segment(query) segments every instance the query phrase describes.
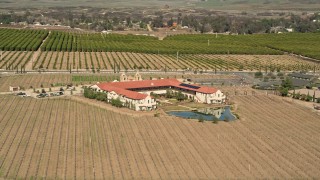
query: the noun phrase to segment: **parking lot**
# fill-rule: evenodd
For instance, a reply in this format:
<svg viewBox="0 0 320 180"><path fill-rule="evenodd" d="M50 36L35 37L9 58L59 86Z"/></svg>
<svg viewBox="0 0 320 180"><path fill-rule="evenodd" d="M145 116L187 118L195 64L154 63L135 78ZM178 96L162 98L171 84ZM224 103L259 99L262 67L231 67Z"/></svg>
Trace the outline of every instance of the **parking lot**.
<svg viewBox="0 0 320 180"><path fill-rule="evenodd" d="M82 93L82 88L80 87L76 87L72 86L70 87L57 87L45 88L41 88L22 90L14 92L8 93L10 94L14 93L13 94L23 98L26 97L31 97L40 99L43 98L51 98L64 96L68 96L80 94Z"/></svg>

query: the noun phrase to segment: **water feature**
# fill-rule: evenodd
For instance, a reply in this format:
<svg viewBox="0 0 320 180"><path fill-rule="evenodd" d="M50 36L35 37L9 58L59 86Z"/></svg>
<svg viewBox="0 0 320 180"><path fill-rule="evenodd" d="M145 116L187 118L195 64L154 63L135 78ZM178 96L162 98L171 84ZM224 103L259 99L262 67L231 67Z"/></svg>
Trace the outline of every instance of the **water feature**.
<svg viewBox="0 0 320 180"><path fill-rule="evenodd" d="M167 114L188 119L202 119L208 121L218 120L223 121L227 120L230 121L235 120L236 118L232 113L229 106L225 106L227 107L217 108L200 108L195 111L171 111L167 112Z"/></svg>

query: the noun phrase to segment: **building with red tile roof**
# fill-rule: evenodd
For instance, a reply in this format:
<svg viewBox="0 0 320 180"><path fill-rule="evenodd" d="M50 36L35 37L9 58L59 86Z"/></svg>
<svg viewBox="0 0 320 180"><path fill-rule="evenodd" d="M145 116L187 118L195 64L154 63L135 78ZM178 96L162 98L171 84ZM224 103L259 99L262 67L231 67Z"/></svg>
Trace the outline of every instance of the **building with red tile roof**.
<svg viewBox="0 0 320 180"><path fill-rule="evenodd" d="M156 108L156 103L155 99L151 97L151 93L158 94L166 94L167 90L170 90L176 92L178 91L185 95L188 99L193 99L197 102L212 104L215 103L222 103L225 101L225 97L221 91L215 88L183 83L175 79L160 79L156 80L143 80L135 81L115 82L99 83L90 87L99 91L108 93L108 99L121 98L119 99L123 102L129 103L134 105L136 110L151 110Z"/></svg>

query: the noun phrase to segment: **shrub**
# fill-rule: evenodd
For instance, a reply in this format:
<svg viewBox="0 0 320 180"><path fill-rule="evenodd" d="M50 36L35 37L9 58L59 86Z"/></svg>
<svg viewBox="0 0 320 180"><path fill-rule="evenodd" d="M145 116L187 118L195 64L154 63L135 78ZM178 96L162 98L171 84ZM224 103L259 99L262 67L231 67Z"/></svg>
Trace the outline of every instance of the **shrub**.
<svg viewBox="0 0 320 180"><path fill-rule="evenodd" d="M42 88L41 93L46 93L45 89L43 89Z"/></svg>
<svg viewBox="0 0 320 180"><path fill-rule="evenodd" d="M111 105L117 107L121 108L122 106L123 108L123 105L119 98L115 99L112 99L111 101Z"/></svg>
<svg viewBox="0 0 320 180"><path fill-rule="evenodd" d="M154 117L160 117L160 113L156 113L155 112Z"/></svg>
<svg viewBox="0 0 320 180"><path fill-rule="evenodd" d="M262 72L260 71L255 73L255 78L262 78L263 76Z"/></svg>
<svg viewBox="0 0 320 180"><path fill-rule="evenodd" d="M282 72L280 72L276 74L278 75L276 76L282 77L280 76L284 76L284 74Z"/></svg>
<svg viewBox="0 0 320 180"><path fill-rule="evenodd" d="M84 97L91 99L96 99L97 94L92 90L88 88L84 88Z"/></svg>
<svg viewBox="0 0 320 180"><path fill-rule="evenodd" d="M225 122L229 122L230 121L226 116L224 120Z"/></svg>
<svg viewBox="0 0 320 180"><path fill-rule="evenodd" d="M312 101L312 96L309 95L309 92L305 98L306 101Z"/></svg>
<svg viewBox="0 0 320 180"><path fill-rule="evenodd" d="M214 119L213 122L214 124L218 124L219 120L218 119Z"/></svg>
<svg viewBox="0 0 320 180"><path fill-rule="evenodd" d="M202 122L203 124L204 120L204 119L201 115L198 119L198 122Z"/></svg>
<svg viewBox="0 0 320 180"><path fill-rule="evenodd" d="M96 99L100 101L107 101L107 94L103 93L97 93L96 95Z"/></svg>
<svg viewBox="0 0 320 180"><path fill-rule="evenodd" d="M296 93L298 94L294 94L293 97L295 99L300 99L300 95L301 97L300 93Z"/></svg>
<svg viewBox="0 0 320 180"><path fill-rule="evenodd" d="M238 120L239 118L240 120L240 116L238 114L234 113L234 114Z"/></svg>

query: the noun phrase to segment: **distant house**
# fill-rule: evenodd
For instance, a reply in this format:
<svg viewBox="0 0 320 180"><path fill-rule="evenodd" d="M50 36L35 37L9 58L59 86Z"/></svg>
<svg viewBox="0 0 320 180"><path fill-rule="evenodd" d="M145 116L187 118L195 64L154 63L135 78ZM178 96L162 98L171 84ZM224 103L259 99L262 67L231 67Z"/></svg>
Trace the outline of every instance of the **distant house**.
<svg viewBox="0 0 320 180"><path fill-rule="evenodd" d="M9 91L11 92L15 92L20 91L20 87L18 86L15 87L9 86Z"/></svg>
<svg viewBox="0 0 320 180"><path fill-rule="evenodd" d="M288 76L294 79L298 79L310 81L316 77L314 75L310 75L301 73L291 73L293 74L288 74Z"/></svg>
<svg viewBox="0 0 320 180"><path fill-rule="evenodd" d="M294 32L294 29L292 28L286 28L287 32Z"/></svg>
<svg viewBox="0 0 320 180"><path fill-rule="evenodd" d="M316 76L302 73L290 73L292 74L288 74L288 76L291 80L294 87L297 88L305 87L313 83L317 80L317 77Z"/></svg>

